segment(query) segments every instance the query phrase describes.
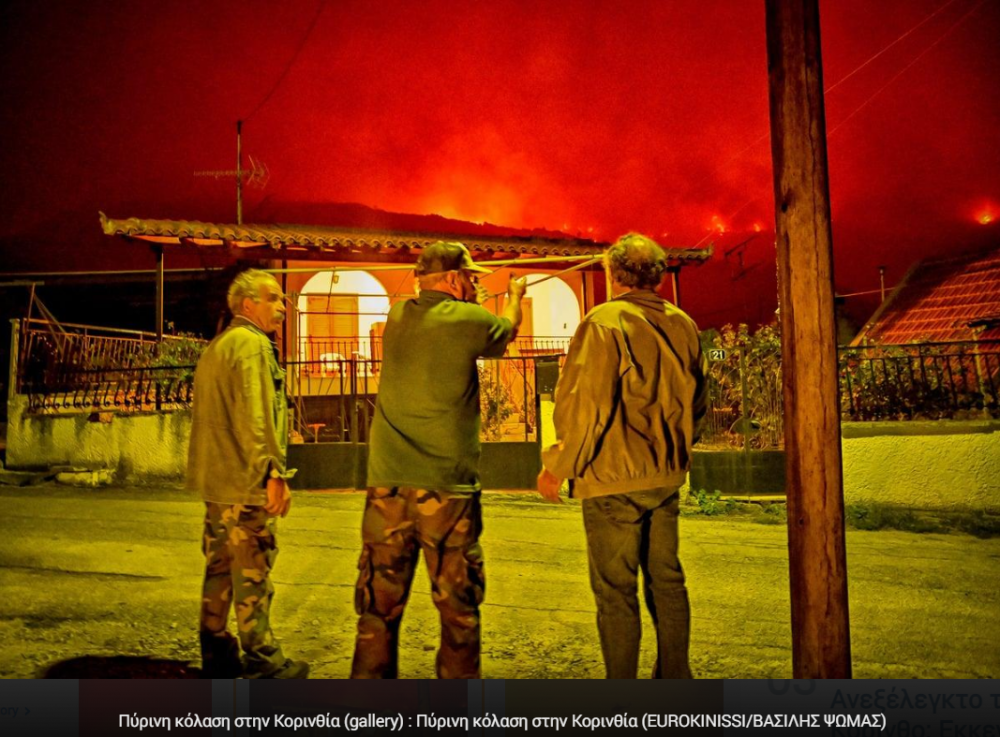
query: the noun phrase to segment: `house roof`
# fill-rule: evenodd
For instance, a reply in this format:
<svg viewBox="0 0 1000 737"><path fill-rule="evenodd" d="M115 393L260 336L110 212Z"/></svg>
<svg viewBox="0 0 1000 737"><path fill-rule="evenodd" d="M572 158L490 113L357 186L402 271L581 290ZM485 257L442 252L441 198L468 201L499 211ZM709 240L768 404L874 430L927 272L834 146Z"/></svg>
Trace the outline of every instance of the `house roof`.
<svg viewBox="0 0 1000 737"><path fill-rule="evenodd" d="M267 258L317 258L328 260L362 261L388 255L403 261L415 261L417 253L409 254L414 249L421 249L439 240L461 240L472 252L487 257L504 255L565 257L599 255L608 243L581 238L540 235L536 232L493 228L501 233L463 232L454 229L438 232L383 230L347 227L279 224L225 224L194 221L129 218L124 220L108 218L104 213L99 213L104 234L163 244L182 244L205 248L239 249L241 253ZM712 249L666 249L669 257L674 264L705 261L712 255ZM474 224L469 224L469 232L477 229Z"/></svg>
<svg viewBox="0 0 1000 737"><path fill-rule="evenodd" d="M937 342L1000 339L1000 244L987 250L948 258L923 261L914 266L851 344L856 345L875 343L890 345L918 342Z"/></svg>

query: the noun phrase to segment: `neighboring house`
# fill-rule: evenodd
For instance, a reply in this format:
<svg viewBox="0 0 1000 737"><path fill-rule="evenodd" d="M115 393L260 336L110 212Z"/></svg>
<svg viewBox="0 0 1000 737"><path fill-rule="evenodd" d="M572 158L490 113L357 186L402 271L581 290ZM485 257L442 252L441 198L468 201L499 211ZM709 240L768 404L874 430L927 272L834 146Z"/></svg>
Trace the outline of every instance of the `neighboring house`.
<svg viewBox="0 0 1000 737"><path fill-rule="evenodd" d="M921 261L912 268L852 342L852 346L925 343L980 342L1000 340L1000 245L985 250L953 257Z"/></svg>
<svg viewBox="0 0 1000 737"><path fill-rule="evenodd" d="M1000 245L985 250L921 262L913 266L845 351L841 351L842 401L844 411L853 419L962 419L1000 417Z"/></svg>

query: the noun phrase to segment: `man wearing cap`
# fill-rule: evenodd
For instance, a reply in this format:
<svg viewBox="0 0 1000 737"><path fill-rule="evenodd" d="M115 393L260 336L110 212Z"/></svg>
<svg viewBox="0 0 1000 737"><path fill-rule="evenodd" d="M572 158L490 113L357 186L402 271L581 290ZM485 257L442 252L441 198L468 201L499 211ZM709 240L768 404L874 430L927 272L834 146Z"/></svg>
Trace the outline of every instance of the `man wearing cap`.
<svg viewBox="0 0 1000 737"><path fill-rule="evenodd" d="M482 551L478 541L482 526L478 478L480 411L477 359L501 357L521 322L521 299L526 288L524 279L509 280L507 305L499 318L479 305L478 274L491 272L474 264L467 249L461 243L437 242L422 251L415 268L420 286L419 297L395 304L388 315L383 340L384 352L376 410L371 429L367 475L368 490L362 528L363 543L354 605L359 617L352 678L395 678L398 674L398 631L421 549L431 578L433 600L441 618L441 639L436 662L438 678L480 678L480 610L485 584Z"/></svg>

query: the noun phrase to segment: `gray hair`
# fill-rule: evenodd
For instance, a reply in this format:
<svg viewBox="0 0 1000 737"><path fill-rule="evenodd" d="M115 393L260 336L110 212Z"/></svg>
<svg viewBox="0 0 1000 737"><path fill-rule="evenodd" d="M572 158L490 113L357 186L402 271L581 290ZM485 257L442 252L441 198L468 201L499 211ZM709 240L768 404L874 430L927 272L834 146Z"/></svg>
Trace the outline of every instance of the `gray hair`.
<svg viewBox="0 0 1000 737"><path fill-rule="evenodd" d="M275 277L268 272L258 269L249 269L238 274L231 284L227 292L227 303L231 313L235 316L242 314L242 306L244 299L249 298L255 301L260 299L259 285L261 281L267 280L277 284Z"/></svg>
<svg viewBox="0 0 1000 737"><path fill-rule="evenodd" d="M653 240L637 233L629 233L620 238L605 251L604 258L604 266L614 281L623 286L633 288L657 288L667 270L667 258L663 249Z"/></svg>

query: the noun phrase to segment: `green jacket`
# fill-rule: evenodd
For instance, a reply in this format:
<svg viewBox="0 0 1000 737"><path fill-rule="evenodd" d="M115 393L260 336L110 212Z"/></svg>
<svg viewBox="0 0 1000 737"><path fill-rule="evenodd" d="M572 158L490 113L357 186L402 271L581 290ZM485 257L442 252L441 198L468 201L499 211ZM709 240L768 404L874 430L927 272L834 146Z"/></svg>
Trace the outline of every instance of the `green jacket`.
<svg viewBox="0 0 1000 737"><path fill-rule="evenodd" d="M266 501L266 480L270 470L275 469L286 479L295 473L286 469L288 410L284 371L278 365L276 346L261 329L245 318L235 317L227 328L207 346L198 363L194 379L194 397L187 474L187 487L200 493L205 500L226 504L263 505Z"/></svg>
<svg viewBox="0 0 1000 737"><path fill-rule="evenodd" d="M698 330L691 318L650 290L635 290L590 310L574 335L555 392L554 423L558 442L543 452L544 467L560 478L574 479L573 496L583 498L666 487L678 487L685 481L699 424L707 409L706 362L700 346Z"/></svg>

